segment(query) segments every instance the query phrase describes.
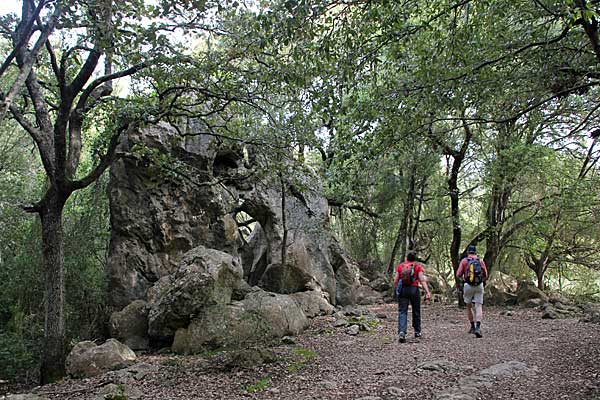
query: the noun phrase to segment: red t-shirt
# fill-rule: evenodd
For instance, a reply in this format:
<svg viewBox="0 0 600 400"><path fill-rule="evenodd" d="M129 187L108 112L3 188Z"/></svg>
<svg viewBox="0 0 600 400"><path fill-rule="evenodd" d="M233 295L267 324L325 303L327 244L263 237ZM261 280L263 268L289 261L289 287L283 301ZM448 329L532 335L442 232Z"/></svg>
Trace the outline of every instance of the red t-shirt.
<svg viewBox="0 0 600 400"><path fill-rule="evenodd" d="M413 261L406 261L396 266L396 271L400 277L401 273L401 268L405 265L415 264L414 265L414 280L409 284L412 286L418 286L419 282L418 277L419 273L424 271L423 267L417 263ZM409 282L403 282L403 286L407 286Z"/></svg>

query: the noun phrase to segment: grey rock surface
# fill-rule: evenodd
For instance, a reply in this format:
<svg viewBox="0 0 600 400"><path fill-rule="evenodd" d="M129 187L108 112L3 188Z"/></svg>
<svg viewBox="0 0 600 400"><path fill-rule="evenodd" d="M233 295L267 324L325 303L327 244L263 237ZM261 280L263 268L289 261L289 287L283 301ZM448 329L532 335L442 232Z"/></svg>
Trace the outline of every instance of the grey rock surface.
<svg viewBox="0 0 600 400"><path fill-rule="evenodd" d="M302 310L291 296L255 290L243 300L227 304L205 307L191 322L188 327L178 329L176 333L172 348L174 352L186 354L202 352L209 349L223 347L230 348L244 347L260 344L288 335L296 335L306 328L308 324L308 320Z"/></svg>
<svg viewBox="0 0 600 400"><path fill-rule="evenodd" d="M108 264L110 306L117 312L111 320L112 334L136 348L146 348L142 319L136 319L128 331L125 321L148 310L148 335L149 339L168 340L180 329L188 329L193 320L206 319L207 310L225 306L229 317L247 312L248 304L236 304L252 294L251 287L256 285L267 292L293 296L294 307L309 317L332 312L335 305L347 305L356 303L360 276L357 264L333 237L329 224L329 208L317 175L307 170L284 183L285 202L282 193L282 184L276 176L256 174L256 170L264 169L250 149L224 143L208 136L195 134L202 130L197 121L189 120L177 129L167 124L160 124L135 132L128 132L118 149L122 157L111 167L109 192L112 232ZM297 328L280 329L276 323L273 332L294 332ZM143 309L137 301L147 301L148 307ZM295 315L290 321L301 321Z"/></svg>
<svg viewBox="0 0 600 400"><path fill-rule="evenodd" d="M76 378L92 377L108 371L122 369L134 363L136 359L135 353L125 345L114 339L110 339L101 345L97 345L93 342L89 341L80 342L75 346L67 357L66 362L66 370L69 375Z"/></svg>
<svg viewBox="0 0 600 400"><path fill-rule="evenodd" d="M232 292L239 284L242 278L242 270L237 259L230 255L221 251L198 246L184 255L176 272L170 275L167 280L162 281L158 293L153 295L150 303L149 320L149 335L157 337L165 337L172 336L178 328L187 327L194 315L201 313L207 306L228 304L231 300Z"/></svg>
<svg viewBox="0 0 600 400"><path fill-rule="evenodd" d="M149 308L147 302L142 300L136 300L131 303L122 310L112 314L109 321L109 332L112 337L117 339L133 350L143 350L148 349L149 344L148 331L148 314Z"/></svg>

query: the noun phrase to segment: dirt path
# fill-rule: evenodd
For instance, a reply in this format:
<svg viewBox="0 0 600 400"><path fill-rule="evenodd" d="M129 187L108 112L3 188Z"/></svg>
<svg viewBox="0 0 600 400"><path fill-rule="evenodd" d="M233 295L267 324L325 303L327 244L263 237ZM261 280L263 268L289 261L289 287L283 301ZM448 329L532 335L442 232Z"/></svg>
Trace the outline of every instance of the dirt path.
<svg viewBox="0 0 600 400"><path fill-rule="evenodd" d="M542 320L538 311L518 309L508 316L502 308L485 308L484 337L480 339L468 334L463 311L454 306L428 305L423 310L423 338L419 340L410 337L406 344L396 342L396 309L394 304L370 307L372 312L387 316L374 331L352 336L344 333L344 328L333 328L333 317L318 318L307 332L297 339L297 344L274 348L280 361L247 370L228 372L218 371L219 364L202 357L144 356L139 360L155 367L149 373L127 382L126 386L143 399L357 399L365 397L372 399L529 399L600 399L600 325L581 323L576 319ZM37 392L53 399L96 399L97 391L111 380L109 376L79 381L68 380L60 384L42 388Z"/></svg>

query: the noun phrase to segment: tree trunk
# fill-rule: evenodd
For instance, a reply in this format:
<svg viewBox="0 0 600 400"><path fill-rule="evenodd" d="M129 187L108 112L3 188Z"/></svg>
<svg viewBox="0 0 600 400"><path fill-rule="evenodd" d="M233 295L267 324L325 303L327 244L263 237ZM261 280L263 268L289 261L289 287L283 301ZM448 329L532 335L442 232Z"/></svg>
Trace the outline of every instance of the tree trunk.
<svg viewBox="0 0 600 400"><path fill-rule="evenodd" d="M281 173L279 173L279 176L281 188L281 222L283 230L282 236L281 251L281 264L282 268L286 268L285 266L286 262L287 246L287 241L288 233L286 217L286 187L285 182Z"/></svg>
<svg viewBox="0 0 600 400"><path fill-rule="evenodd" d="M544 272L543 268L541 268L537 271L536 275L537 279L537 287L541 290L543 291L545 289L544 280Z"/></svg>
<svg viewBox="0 0 600 400"><path fill-rule="evenodd" d="M65 362L66 336L64 306L65 301L64 266L64 249L62 215L65 200L51 190L43 201L39 211L42 227L44 276L45 280L45 329L44 346L41 365L41 383L45 384L57 381L65 375Z"/></svg>
<svg viewBox="0 0 600 400"><path fill-rule="evenodd" d="M415 193L415 177L416 169L414 165L413 166L409 180L409 186L404 203L402 219L398 231L394 245L390 256L390 260L388 266L388 275L394 275L394 270L395 262L397 255L399 249L400 253L399 257L402 261L406 257L409 232L409 222L412 217L413 207L414 209Z"/></svg>
<svg viewBox="0 0 600 400"><path fill-rule="evenodd" d="M460 248L462 232L460 222L458 187L452 187L452 183L450 183L451 214L452 226L452 240L450 248L450 255L454 278L457 289L459 306L464 307L464 300L462 295L463 289L461 285L461 281L456 277L460 262Z"/></svg>
<svg viewBox="0 0 600 400"><path fill-rule="evenodd" d="M422 211L424 202L425 190L427 183L427 177L423 177L421 181L420 186L416 214L414 217L414 222L411 233L409 237L409 246L414 248L419 227L419 222L421 218Z"/></svg>
<svg viewBox="0 0 600 400"><path fill-rule="evenodd" d="M486 251L483 259L485 263L488 272L488 276L490 276L497 260L500 252L500 247L499 239L495 232L492 231L488 236L486 240Z"/></svg>
<svg viewBox="0 0 600 400"><path fill-rule="evenodd" d="M396 257L396 255L400 246L401 240L402 242L403 238L402 232L403 232L402 226L402 222L400 226L401 227L399 227L395 242L391 252L387 270L388 275L392 275L393 277Z"/></svg>
<svg viewBox="0 0 600 400"><path fill-rule="evenodd" d="M409 185L403 211L402 230L404 239L401 243L402 258L405 258L408 251L411 247L408 247L409 237L409 232L411 224L413 213L415 197L416 197L415 190L415 174L416 172L414 164L413 166L409 180Z"/></svg>

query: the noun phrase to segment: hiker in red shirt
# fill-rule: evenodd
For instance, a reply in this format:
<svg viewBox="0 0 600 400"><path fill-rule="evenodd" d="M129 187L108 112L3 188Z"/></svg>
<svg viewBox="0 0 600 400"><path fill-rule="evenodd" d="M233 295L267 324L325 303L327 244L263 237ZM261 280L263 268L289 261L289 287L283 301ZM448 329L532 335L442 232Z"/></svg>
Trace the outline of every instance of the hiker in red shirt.
<svg viewBox="0 0 600 400"><path fill-rule="evenodd" d="M474 333L477 338L482 338L481 327L481 323L483 316L483 310L484 284L488 277L487 268L484 260L477 257L476 250L476 246L470 245L467 250L468 256L462 259L457 270L456 277L464 281L463 293L463 297L467 307L467 314L471 327L468 333Z"/></svg>
<svg viewBox="0 0 600 400"><path fill-rule="evenodd" d="M415 262L416 257L414 252L407 253L407 260L397 266L394 279L394 286L396 289L396 294L398 301L398 328L399 342L404 343L406 339L408 306L410 302L412 309L412 323L415 337L419 339L422 335L421 330L420 299L420 293L418 285L420 281L426 293L426 300L430 299L431 295L427 285L423 267L419 264Z"/></svg>

